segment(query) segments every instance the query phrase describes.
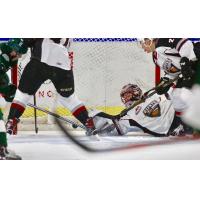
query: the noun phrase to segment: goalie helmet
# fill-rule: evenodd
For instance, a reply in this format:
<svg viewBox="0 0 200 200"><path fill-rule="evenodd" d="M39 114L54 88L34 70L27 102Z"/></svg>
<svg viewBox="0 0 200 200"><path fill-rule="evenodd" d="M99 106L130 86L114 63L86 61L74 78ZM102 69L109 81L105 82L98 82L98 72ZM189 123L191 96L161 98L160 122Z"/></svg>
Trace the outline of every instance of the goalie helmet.
<svg viewBox="0 0 200 200"><path fill-rule="evenodd" d="M142 95L142 91L140 87L138 85L134 84L128 84L124 86L123 87L121 91L120 96L122 101L127 107L131 105L134 102L132 101L136 101L140 99Z"/></svg>

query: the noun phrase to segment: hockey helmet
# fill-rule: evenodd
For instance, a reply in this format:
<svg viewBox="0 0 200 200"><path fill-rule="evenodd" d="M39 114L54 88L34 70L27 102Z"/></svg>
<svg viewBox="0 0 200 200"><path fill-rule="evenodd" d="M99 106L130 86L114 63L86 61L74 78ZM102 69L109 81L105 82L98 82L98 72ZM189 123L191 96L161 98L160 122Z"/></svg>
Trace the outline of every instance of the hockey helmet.
<svg viewBox="0 0 200 200"><path fill-rule="evenodd" d="M135 101L136 101L140 99L142 95L142 91L140 87L138 85L134 84L128 84L124 86L123 87L120 94L121 99L123 103L127 106L127 104L132 104L134 100Z"/></svg>
<svg viewBox="0 0 200 200"><path fill-rule="evenodd" d="M24 54L26 53L28 49L24 44L24 43L23 39L19 38L14 38L8 41L8 45L11 49L15 51L19 54Z"/></svg>
<svg viewBox="0 0 200 200"><path fill-rule="evenodd" d="M145 52L149 53L154 51L155 47L154 41L156 41L156 38L138 38L137 40L141 46L144 50Z"/></svg>

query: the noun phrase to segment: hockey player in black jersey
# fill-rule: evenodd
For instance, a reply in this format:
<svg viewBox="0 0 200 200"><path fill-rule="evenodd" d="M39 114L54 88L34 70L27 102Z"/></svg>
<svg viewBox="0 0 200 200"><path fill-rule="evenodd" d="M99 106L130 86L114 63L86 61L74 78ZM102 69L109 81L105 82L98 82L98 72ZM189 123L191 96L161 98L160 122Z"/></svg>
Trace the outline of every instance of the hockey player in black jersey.
<svg viewBox="0 0 200 200"><path fill-rule="evenodd" d="M14 99L11 106L6 126L8 134L16 134L15 128L19 120L25 109L26 105L29 101L32 95L34 95L41 85L43 83L47 80L50 79L54 85L58 93L58 99L65 107L69 109L72 113L80 122L86 126L87 130L87 135L92 135L95 129L93 121L88 115L88 111L84 105L77 97L74 92L74 79L73 72L71 68L67 48L69 44L69 38L27 38L22 40L24 46L31 49L31 57L30 61L25 68L21 77L17 91Z"/></svg>
<svg viewBox="0 0 200 200"><path fill-rule="evenodd" d="M169 80L181 75L182 77L178 79L176 83L171 85L167 87L158 87L157 92L159 94L168 94L172 102L177 114L181 116L187 111L189 105L189 101L191 97L191 93L189 89L190 89L193 84L195 76L196 71L199 66L198 58L200 57L200 47L199 43L194 43L186 38L143 38L140 42L144 51L148 53L152 53L155 65L159 67L164 71L165 75L160 79L160 83L168 82Z"/></svg>

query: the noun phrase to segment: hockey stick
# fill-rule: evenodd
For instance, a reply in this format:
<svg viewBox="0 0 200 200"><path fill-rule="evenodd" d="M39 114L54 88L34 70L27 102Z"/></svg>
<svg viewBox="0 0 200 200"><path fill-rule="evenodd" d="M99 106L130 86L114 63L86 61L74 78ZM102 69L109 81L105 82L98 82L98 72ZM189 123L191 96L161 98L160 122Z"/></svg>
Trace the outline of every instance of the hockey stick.
<svg viewBox="0 0 200 200"><path fill-rule="evenodd" d="M86 127L73 121L60 116L60 115L57 114L47 110L43 108L37 106L30 103L27 104L28 106L41 111L54 117L58 119L68 123L72 125L72 126L77 128L78 127L83 128L81 129L87 130Z"/></svg>
<svg viewBox="0 0 200 200"><path fill-rule="evenodd" d="M36 135L38 133L38 129L37 120L37 110L38 109L34 108L34 115L35 125L35 129ZM34 94L33 98L34 102L34 106L36 106L36 97Z"/></svg>
<svg viewBox="0 0 200 200"><path fill-rule="evenodd" d="M152 141L146 141L139 143L134 143L119 147L110 147L102 149L94 148L96 147L91 147L82 142L78 140L71 134L69 129L65 128L61 122L60 122L57 117L55 120L65 135L73 142L84 150L91 153L97 153L110 152L134 149L138 149L148 147L154 146L161 145L175 144L183 142L197 141L200 140L200 137L194 138L196 137L190 136L182 136L184 137L177 136L169 137L162 139L164 140Z"/></svg>
<svg viewBox="0 0 200 200"><path fill-rule="evenodd" d="M112 119L113 124L114 124L116 129L118 133L118 135L120 135L121 137L123 134L124 136L123 131L120 125L118 120L116 119Z"/></svg>

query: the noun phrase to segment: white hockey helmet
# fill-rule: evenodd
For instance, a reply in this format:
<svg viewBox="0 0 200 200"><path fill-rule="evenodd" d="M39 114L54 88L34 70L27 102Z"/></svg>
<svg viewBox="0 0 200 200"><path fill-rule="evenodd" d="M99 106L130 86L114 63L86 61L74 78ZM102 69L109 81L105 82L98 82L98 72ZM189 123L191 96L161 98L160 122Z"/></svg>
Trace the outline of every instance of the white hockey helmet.
<svg viewBox="0 0 200 200"><path fill-rule="evenodd" d="M156 38L138 38L137 40L139 44L145 52L149 53L154 51L155 47L154 41L156 41Z"/></svg>
<svg viewBox="0 0 200 200"><path fill-rule="evenodd" d="M120 93L121 101L127 106L131 105L134 101L136 101L140 99L142 95L142 91L140 87L138 85L134 84L128 84L124 86L123 87Z"/></svg>
<svg viewBox="0 0 200 200"><path fill-rule="evenodd" d="M138 41L141 45L145 44L143 45L148 46L152 44L152 42L156 39L154 38L137 38L137 43Z"/></svg>

